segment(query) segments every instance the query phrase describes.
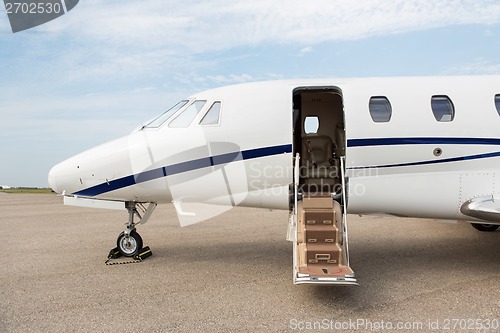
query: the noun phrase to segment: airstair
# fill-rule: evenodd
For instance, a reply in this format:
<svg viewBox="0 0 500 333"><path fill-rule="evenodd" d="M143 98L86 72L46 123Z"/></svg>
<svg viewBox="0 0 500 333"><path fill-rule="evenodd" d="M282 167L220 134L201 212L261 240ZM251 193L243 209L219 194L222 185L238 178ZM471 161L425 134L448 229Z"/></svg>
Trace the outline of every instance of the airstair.
<svg viewBox="0 0 500 333"><path fill-rule="evenodd" d="M290 216L287 239L293 242L293 278L294 284L357 285L354 273L349 264L348 236L345 200L345 179L343 171L343 156L340 162L342 173L341 182L342 188L341 193L332 193L326 192L314 193L302 192L299 188L299 164L300 155L297 154L295 160L294 191L294 201Z"/></svg>

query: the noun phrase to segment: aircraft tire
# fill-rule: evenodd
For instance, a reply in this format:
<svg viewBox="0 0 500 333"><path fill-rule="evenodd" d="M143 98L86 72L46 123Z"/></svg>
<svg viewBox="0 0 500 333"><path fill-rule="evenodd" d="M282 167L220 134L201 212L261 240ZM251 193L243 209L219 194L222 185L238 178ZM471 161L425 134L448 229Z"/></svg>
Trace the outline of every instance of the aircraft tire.
<svg viewBox="0 0 500 333"><path fill-rule="evenodd" d="M117 240L117 246L121 254L126 257L133 257L139 253L143 246L143 242L141 236L134 230L132 230L127 240L123 231L119 236Z"/></svg>
<svg viewBox="0 0 500 333"><path fill-rule="evenodd" d="M477 230L485 232L491 232L495 231L500 227L499 225L487 224L471 223L472 227L476 229Z"/></svg>

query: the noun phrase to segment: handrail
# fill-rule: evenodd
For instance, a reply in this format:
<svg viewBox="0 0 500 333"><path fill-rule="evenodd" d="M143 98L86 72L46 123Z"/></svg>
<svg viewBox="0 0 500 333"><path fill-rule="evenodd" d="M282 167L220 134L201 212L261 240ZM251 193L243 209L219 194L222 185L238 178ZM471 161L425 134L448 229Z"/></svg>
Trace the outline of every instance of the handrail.
<svg viewBox="0 0 500 333"><path fill-rule="evenodd" d="M343 233L343 242L345 245L344 253L346 257L346 262L347 266L350 266L349 261L348 235L347 216L347 201L346 192L345 175L344 166L345 160L345 156L340 156L341 171L342 193L342 209L343 217L342 215Z"/></svg>
<svg viewBox="0 0 500 333"><path fill-rule="evenodd" d="M298 212L297 213L298 197L298 190L300 175L300 154L296 153L294 169L294 215L296 216Z"/></svg>

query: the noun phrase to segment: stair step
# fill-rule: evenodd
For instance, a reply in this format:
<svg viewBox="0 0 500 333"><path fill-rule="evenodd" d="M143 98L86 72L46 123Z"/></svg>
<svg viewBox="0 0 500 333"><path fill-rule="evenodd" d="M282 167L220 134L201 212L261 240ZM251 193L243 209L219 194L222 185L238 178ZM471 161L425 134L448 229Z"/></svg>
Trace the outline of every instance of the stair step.
<svg viewBox="0 0 500 333"><path fill-rule="evenodd" d="M333 226L325 230L324 228L310 227L306 227L304 232L305 236L304 237L304 241L308 243L335 243L338 238L338 229Z"/></svg>
<svg viewBox="0 0 500 333"><path fill-rule="evenodd" d="M313 208L328 209L332 209L333 207L333 202L330 195L326 195L328 196L318 196L304 197L302 201L303 208L306 209Z"/></svg>
<svg viewBox="0 0 500 333"><path fill-rule="evenodd" d="M304 216L303 220L306 225L330 225L334 224L335 218L335 211L328 209L308 209L304 211Z"/></svg>
<svg viewBox="0 0 500 333"><path fill-rule="evenodd" d="M298 227L298 237L297 239L298 243L332 243L336 242L339 238L339 231L335 225L306 225L300 224Z"/></svg>
<svg viewBox="0 0 500 333"><path fill-rule="evenodd" d="M325 263L338 265L340 262L341 247L337 244L321 244L311 243L306 245L306 256L308 264L325 264Z"/></svg>
<svg viewBox="0 0 500 333"><path fill-rule="evenodd" d="M341 253L342 251L339 245L335 243L326 243L322 244L310 243L302 243L298 245L299 257L299 266L301 267L311 265L339 265L341 262Z"/></svg>
<svg viewBox="0 0 500 333"><path fill-rule="evenodd" d="M341 265L311 265L299 268L299 274L307 274L312 276L323 277L341 277L350 276L354 274L353 270L350 267Z"/></svg>

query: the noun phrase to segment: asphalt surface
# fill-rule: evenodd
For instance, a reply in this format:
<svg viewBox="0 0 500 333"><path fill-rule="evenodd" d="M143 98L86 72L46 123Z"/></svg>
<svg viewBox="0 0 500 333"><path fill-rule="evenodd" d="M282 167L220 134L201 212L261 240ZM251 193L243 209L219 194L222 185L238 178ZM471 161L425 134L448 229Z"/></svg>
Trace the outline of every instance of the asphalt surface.
<svg viewBox="0 0 500 333"><path fill-rule="evenodd" d="M106 266L104 262L127 218L126 212L62 206L62 198L52 195L0 195L0 332L273 332L304 331L430 331L436 328L450 332L470 332L489 327L485 332L499 332L500 308L500 232L480 233L465 223L444 224L429 220L349 216L351 264L361 285L353 287L294 286L292 282L292 244L285 241L288 212L238 208L203 223L181 228L172 205L159 206L150 221L138 229L146 245L150 246L155 255L139 264Z"/></svg>

